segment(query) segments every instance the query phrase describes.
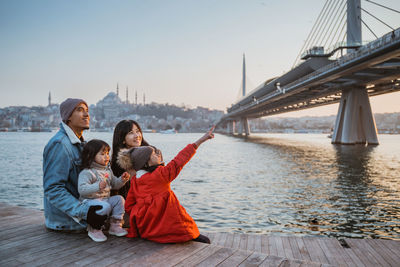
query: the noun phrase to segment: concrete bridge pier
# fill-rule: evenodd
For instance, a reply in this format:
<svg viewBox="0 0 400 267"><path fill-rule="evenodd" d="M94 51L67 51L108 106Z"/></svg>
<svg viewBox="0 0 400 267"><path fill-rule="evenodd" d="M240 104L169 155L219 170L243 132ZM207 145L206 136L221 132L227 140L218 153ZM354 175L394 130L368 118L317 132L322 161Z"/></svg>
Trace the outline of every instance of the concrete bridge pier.
<svg viewBox="0 0 400 267"><path fill-rule="evenodd" d="M236 121L232 120L233 121L229 121L228 124L228 134L229 134L233 135L236 131Z"/></svg>
<svg viewBox="0 0 400 267"><path fill-rule="evenodd" d="M335 127L331 142L334 144L356 144L379 145L375 121L372 112L367 91L365 88L355 88L353 89L347 89L342 91L342 94L339 108L336 120Z"/></svg>
<svg viewBox="0 0 400 267"><path fill-rule="evenodd" d="M241 121L240 125L241 123L241 129L240 133L242 136L244 132L245 136L249 136L250 134L250 129L248 121L248 119L244 117L245 118L241 118L240 123Z"/></svg>

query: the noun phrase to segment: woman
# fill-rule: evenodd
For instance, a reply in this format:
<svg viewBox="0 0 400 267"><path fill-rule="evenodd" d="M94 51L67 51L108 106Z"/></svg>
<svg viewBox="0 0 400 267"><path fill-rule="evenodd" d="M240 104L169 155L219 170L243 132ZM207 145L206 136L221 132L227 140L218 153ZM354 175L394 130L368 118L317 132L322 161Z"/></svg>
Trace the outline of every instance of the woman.
<svg viewBox="0 0 400 267"><path fill-rule="evenodd" d="M143 138L142 130L137 122L132 120L121 120L116 126L114 130L112 147L112 151L111 168L115 176L119 177L119 176L126 171L119 166L117 162L117 157L120 150L124 148L129 148L149 145ZM130 187L130 181L121 188L115 193L121 195L126 199L126 197ZM129 172L133 176L137 174L133 171Z"/></svg>

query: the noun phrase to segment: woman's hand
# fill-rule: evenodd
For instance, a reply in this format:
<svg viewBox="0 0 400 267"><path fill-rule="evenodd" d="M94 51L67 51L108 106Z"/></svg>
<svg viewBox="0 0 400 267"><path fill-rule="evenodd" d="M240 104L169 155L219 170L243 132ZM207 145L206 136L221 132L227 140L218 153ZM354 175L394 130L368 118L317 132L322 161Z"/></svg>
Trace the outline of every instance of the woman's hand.
<svg viewBox="0 0 400 267"><path fill-rule="evenodd" d="M205 133L202 137L195 142L195 143L197 146L197 147L201 145L204 142L210 139L214 138L214 136L213 132L215 128L215 124L214 126L212 126L210 130Z"/></svg>

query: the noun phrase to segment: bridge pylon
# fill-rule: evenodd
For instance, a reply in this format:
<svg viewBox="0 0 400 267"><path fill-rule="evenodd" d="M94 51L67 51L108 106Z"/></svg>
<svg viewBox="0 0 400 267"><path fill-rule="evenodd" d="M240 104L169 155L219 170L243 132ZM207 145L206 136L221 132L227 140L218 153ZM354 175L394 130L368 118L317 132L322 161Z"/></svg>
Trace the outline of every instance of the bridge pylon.
<svg viewBox="0 0 400 267"><path fill-rule="evenodd" d="M332 144L355 144L378 145L377 131L375 121L373 116L367 91L365 88L355 88L343 90L336 120L335 127L332 137Z"/></svg>

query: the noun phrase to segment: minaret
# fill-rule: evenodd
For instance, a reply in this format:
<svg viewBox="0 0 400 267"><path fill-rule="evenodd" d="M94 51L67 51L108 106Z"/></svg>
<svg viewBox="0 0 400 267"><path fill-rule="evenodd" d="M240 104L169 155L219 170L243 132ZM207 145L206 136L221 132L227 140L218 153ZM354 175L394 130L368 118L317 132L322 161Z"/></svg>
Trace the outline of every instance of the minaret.
<svg viewBox="0 0 400 267"><path fill-rule="evenodd" d="M128 104L129 103L128 98L128 85L126 88L126 104Z"/></svg>
<svg viewBox="0 0 400 267"><path fill-rule="evenodd" d="M137 91L136 89L135 96L135 104L137 105L138 104L137 99Z"/></svg>
<svg viewBox="0 0 400 267"><path fill-rule="evenodd" d="M143 93L143 105L145 105L145 93Z"/></svg>
<svg viewBox="0 0 400 267"><path fill-rule="evenodd" d="M119 86L117 82L117 92L116 93L118 97L119 95Z"/></svg>
<svg viewBox="0 0 400 267"><path fill-rule="evenodd" d="M242 96L245 96L246 94L246 75L245 60L245 54L243 54L243 66L242 81Z"/></svg>
<svg viewBox="0 0 400 267"><path fill-rule="evenodd" d="M48 106L51 106L51 93L49 90L48 102Z"/></svg>

